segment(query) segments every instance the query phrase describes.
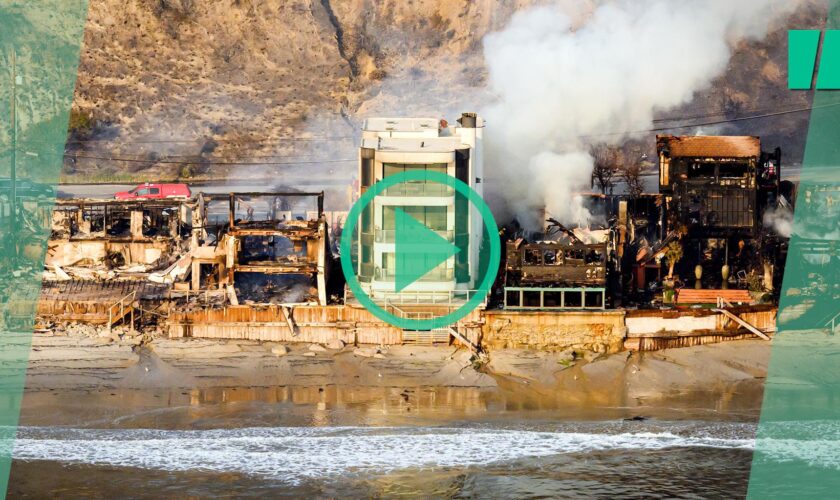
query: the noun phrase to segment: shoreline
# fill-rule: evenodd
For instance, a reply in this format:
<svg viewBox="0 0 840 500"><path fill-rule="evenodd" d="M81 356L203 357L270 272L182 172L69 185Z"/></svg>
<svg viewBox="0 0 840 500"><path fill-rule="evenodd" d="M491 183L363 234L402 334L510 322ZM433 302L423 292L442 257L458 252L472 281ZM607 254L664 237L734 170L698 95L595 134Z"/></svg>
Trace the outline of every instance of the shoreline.
<svg viewBox="0 0 840 500"><path fill-rule="evenodd" d="M469 351L455 346L441 347L402 346L329 349L319 345L284 345L273 342L135 337L92 337L71 329L66 334L34 335L21 416L21 425L85 425L103 421L106 425L163 424L176 428L196 420L189 413L200 415L235 405L289 409L308 414L327 411L336 415L363 412L376 414L374 422L414 425L462 419L473 420L504 418L515 412L519 418L589 420L642 417L651 418L756 421L759 414L770 346L764 341L747 340L642 353L628 351L606 355L512 349L491 350L487 364L475 363ZM175 416L155 420L131 415L169 411Z"/></svg>

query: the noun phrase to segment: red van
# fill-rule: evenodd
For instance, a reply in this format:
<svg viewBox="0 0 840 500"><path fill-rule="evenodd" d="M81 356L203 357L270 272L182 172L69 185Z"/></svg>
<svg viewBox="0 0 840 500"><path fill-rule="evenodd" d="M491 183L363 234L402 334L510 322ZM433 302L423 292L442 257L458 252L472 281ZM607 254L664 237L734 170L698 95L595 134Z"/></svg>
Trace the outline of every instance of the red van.
<svg viewBox="0 0 840 500"><path fill-rule="evenodd" d="M191 197L191 192L188 186L184 184L144 183L129 191L115 193L114 199L150 199L173 198L187 198Z"/></svg>

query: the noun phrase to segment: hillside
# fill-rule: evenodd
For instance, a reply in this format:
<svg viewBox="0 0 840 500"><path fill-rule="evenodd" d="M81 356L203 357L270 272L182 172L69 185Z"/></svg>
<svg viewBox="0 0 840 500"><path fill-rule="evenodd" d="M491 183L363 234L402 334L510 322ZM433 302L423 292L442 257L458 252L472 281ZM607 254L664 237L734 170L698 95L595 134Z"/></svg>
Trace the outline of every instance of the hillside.
<svg viewBox="0 0 840 500"><path fill-rule="evenodd" d="M539 2L527 0L415 0L411 1L331 0L91 0L67 145L72 158L65 162L65 183L80 180L273 176L296 164L303 169L324 168L349 178L354 170L355 133L362 118L372 114L427 114L453 117L458 111L479 109L486 100L482 37L505 26L513 12ZM702 123L807 106L810 94L786 91L786 27L819 27L826 14L822 1L803 5L785 25L775 26L767 40L740 44L725 74L684 109L664 111L661 117L679 120L656 122L657 127L689 122ZM801 157L807 112L767 119L743 121L724 127L701 127L701 131L761 135L767 148L783 146L788 163ZM677 133L694 133L696 129L678 129Z"/></svg>

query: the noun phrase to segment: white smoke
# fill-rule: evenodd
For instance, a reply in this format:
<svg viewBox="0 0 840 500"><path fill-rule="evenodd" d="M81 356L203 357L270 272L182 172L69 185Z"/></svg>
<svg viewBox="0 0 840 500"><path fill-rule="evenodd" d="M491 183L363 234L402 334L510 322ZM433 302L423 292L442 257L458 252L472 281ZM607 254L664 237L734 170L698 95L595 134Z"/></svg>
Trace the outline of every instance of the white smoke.
<svg viewBox="0 0 840 500"><path fill-rule="evenodd" d="M766 210L763 216L763 223L765 227L772 228L775 233L785 238L790 238L793 232L794 222L793 211L787 207L781 206L779 207Z"/></svg>
<svg viewBox="0 0 840 500"><path fill-rule="evenodd" d="M541 230L540 209L567 224L587 223L589 213L573 193L589 186L592 164L587 152L591 143L619 144L636 132L652 128L654 114L692 101L694 93L705 88L726 69L734 44L743 39L764 37L772 20L796 7L799 2L788 0L654 0L643 2L628 0L606 0L599 2L581 2L577 11L570 11L568 2L531 8L516 14L504 30L485 36L484 47L490 90L497 100L482 112L487 120L488 175L490 195L503 201L502 213L516 216L527 229Z"/></svg>

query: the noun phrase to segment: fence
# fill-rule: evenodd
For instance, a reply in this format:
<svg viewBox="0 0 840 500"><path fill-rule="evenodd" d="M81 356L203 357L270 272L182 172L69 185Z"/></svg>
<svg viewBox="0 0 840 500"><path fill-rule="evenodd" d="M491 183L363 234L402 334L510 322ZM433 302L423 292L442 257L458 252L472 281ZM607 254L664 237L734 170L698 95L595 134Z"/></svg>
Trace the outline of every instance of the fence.
<svg viewBox="0 0 840 500"><path fill-rule="evenodd" d="M606 296L605 288L537 288L505 287L504 300L505 309L518 310L536 309L549 310L568 310L572 309L601 310L606 309L605 300Z"/></svg>

